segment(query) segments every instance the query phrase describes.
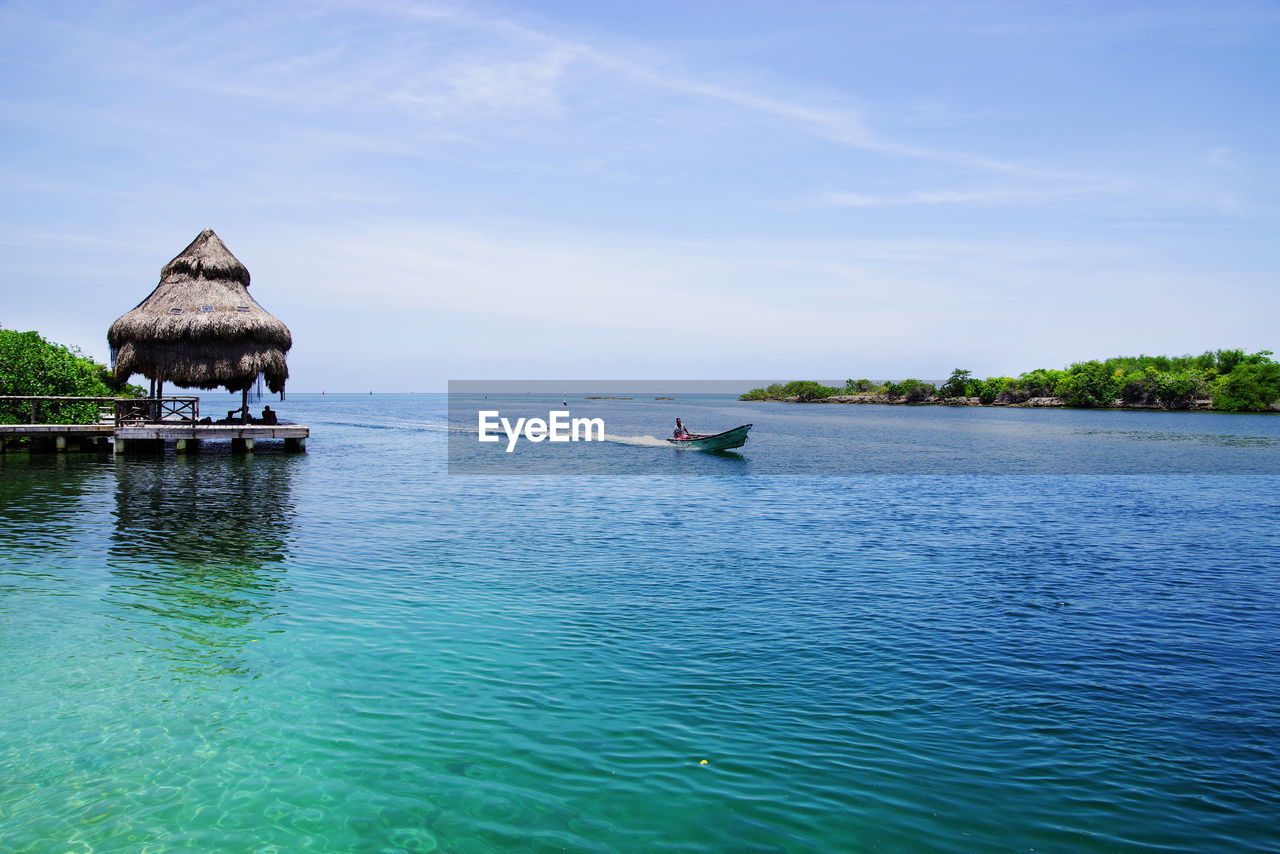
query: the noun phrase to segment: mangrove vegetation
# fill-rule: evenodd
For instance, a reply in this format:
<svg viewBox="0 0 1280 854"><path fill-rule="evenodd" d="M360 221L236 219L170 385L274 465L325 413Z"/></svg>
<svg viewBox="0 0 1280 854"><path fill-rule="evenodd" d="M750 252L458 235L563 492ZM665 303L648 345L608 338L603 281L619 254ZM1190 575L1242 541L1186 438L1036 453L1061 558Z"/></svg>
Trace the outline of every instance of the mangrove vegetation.
<svg viewBox="0 0 1280 854"><path fill-rule="evenodd" d="M943 403L981 405L1057 405L1078 408L1133 407L1169 409L1211 408L1222 412L1266 411L1280 401L1280 365L1271 359L1272 351L1263 350L1250 354L1240 349L1208 351L1196 356L1121 356L1075 363L1064 369L1038 369L1013 377L975 378L970 370L957 369L940 385L913 378L896 381L874 382L868 379L848 379L842 388L805 380L753 389L741 395L740 400L763 400L908 403Z"/></svg>

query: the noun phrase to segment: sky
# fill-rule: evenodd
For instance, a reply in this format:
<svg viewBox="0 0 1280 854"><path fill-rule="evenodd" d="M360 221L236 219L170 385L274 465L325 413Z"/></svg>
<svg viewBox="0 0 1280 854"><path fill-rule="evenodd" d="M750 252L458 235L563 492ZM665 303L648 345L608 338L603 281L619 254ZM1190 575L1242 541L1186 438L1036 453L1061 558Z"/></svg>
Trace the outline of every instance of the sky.
<svg viewBox="0 0 1280 854"><path fill-rule="evenodd" d="M164 264L210 226L253 274L252 295L292 329L290 391L443 391L449 379L942 379L957 367L988 377L1122 354L1274 349L1280 296L1280 6L1273 2L698 2L383 2L0 2L0 327L38 332L106 362L106 328L150 293Z"/></svg>

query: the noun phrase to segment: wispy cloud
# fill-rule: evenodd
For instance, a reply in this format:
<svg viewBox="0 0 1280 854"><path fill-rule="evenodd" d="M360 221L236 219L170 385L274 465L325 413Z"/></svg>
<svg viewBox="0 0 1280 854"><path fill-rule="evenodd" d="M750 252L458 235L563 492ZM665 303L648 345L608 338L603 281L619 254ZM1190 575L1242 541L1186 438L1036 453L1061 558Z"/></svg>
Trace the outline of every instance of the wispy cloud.
<svg viewBox="0 0 1280 854"><path fill-rule="evenodd" d="M765 69L753 69L751 80L722 67L699 68L695 58L667 55L620 37L596 44L462 5L397 1L343 7L339 4L302 13L289 7L255 7L253 14L214 16L206 10L187 11L161 25L141 15L104 51L98 21L57 23L58 40L90 53L96 71L108 82L177 93L206 93L264 105L283 115L345 116L352 127L381 107L408 123L396 132L468 140L475 132L519 134L527 120L552 124L591 120L604 99L613 99L617 111L655 121L664 111L685 119L701 115L707 127L721 127L736 115L769 121L780 131L807 135L841 147L897 158L926 161L1037 181L1098 183L1099 178L1036 163L898 139L876 128L857 105L858 92L815 93L781 78L770 80ZM187 29L201 31L204 49L196 51L173 34ZM927 111L933 118L949 114L946 105L934 102ZM362 27L342 25L358 8ZM367 142L380 146L373 133Z"/></svg>
<svg viewBox="0 0 1280 854"><path fill-rule="evenodd" d="M387 102L432 117L445 117L461 109L490 111L495 114L533 114L553 116L564 111L560 93L562 80L577 54L569 49L553 49L529 58L512 61L465 61L455 62L410 79L403 87L386 93Z"/></svg>
<svg viewBox="0 0 1280 854"><path fill-rule="evenodd" d="M1097 187L1071 187L1069 188L1036 190L1018 189L930 190L921 190L902 193L880 194L839 191L828 192L819 197L818 203L823 206L858 208L948 205L959 204L1000 206L1033 204L1062 201L1081 197L1100 191Z"/></svg>
<svg viewBox="0 0 1280 854"><path fill-rule="evenodd" d="M826 106L815 104L812 94L793 90L781 95L767 94L745 86L713 82L686 74L676 74L653 65L577 42L566 42L559 45L559 52L573 55L626 78L703 101L717 103L774 119L843 146L895 156L944 162L1009 175L1043 179L1096 181L1100 179L966 152L924 147L895 140L873 131L860 111L848 106ZM554 36L540 32L535 36L541 41L555 41ZM937 115L945 109L935 104L932 111ZM499 24L505 31L512 26L508 21ZM482 18L475 23L484 26Z"/></svg>
<svg viewBox="0 0 1280 854"><path fill-rule="evenodd" d="M888 156L946 163L982 171L1040 180L1095 181L1099 178L973 152L926 146L895 139L872 128L862 110L778 81L768 91L726 78L724 69L690 71L687 58L663 57L650 49L615 41L607 47L521 24L508 17L481 14L456 4L390 2L360 7L397 18L406 26L444 26L446 33L405 33L371 53L355 42L358 34L327 45L309 46L307 52L287 63L254 61L249 57L238 57L234 66L215 57L200 64L174 56L172 66L188 87L313 108L353 107L379 101L426 120L472 115L558 118L590 106L573 102L569 89L611 90L611 79L654 92L679 95L696 105L717 105L759 117L837 145ZM945 105L933 103L928 111L934 118L947 112ZM139 45L144 55L151 47Z"/></svg>

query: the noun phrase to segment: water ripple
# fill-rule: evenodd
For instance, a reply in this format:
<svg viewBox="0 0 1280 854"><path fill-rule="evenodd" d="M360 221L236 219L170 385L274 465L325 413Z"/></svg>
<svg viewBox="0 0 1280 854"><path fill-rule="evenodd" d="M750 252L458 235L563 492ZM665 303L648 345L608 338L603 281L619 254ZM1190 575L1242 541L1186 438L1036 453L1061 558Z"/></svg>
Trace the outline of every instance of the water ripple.
<svg viewBox="0 0 1280 854"><path fill-rule="evenodd" d="M69 459L59 465L5 463L0 533L0 713L0 835L11 850L576 851L1267 850L1280 789L1280 671L1275 662L1280 492L1268 477L917 477L708 479L454 478L443 475L443 434L341 427L335 413L331 435L304 456L144 461Z"/></svg>

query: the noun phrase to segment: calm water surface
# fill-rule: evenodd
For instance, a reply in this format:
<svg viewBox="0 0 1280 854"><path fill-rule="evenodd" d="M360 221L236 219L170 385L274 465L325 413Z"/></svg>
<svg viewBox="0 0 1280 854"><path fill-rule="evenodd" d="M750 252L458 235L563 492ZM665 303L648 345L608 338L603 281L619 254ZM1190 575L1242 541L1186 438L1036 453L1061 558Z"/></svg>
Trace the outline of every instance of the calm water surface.
<svg viewBox="0 0 1280 854"><path fill-rule="evenodd" d="M1185 414L1036 412L1023 419L987 410L755 406L705 401L617 416L632 434L607 452L634 455L636 471L749 475L772 469L802 436L822 436L786 477L483 477L446 474L447 413L440 397L295 397L277 408L314 428L307 454L150 459L9 454L0 469L0 849L20 852L969 851L1270 851L1280 846L1279 481L1274 472L1278 419ZM814 454L835 466L869 423L891 451L894 422L914 447L949 447L965 461L964 442L919 437L976 435L983 454L997 425L1010 447L1043 441L1044 431L1126 447L1128 458L1176 458L1185 469L1261 470L1264 474L808 475ZM667 435L669 413L701 426L761 424L738 458L695 457L635 438Z"/></svg>

